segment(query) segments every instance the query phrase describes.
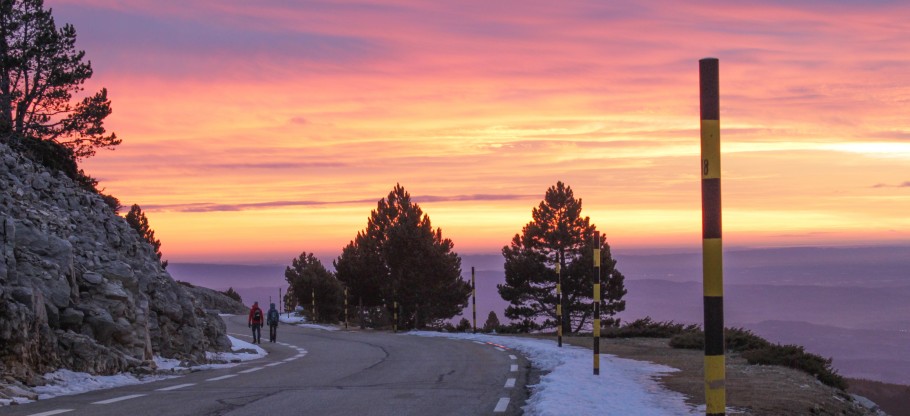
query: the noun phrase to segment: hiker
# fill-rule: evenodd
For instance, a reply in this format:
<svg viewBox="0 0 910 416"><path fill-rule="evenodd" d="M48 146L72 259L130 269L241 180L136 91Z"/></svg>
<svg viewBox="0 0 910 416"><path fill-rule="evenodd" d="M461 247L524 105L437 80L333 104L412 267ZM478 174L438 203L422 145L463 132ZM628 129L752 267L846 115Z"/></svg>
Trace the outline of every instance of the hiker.
<svg viewBox="0 0 910 416"><path fill-rule="evenodd" d="M269 327L269 342L275 343L277 339L277 327L279 323L279 313L276 308L275 303L271 303L270 308L267 313L267 324Z"/></svg>
<svg viewBox="0 0 910 416"><path fill-rule="evenodd" d="M253 344L261 343L261 327L264 321L263 318L263 314L262 310L258 307L258 302L255 302L250 310L248 318L248 327L252 328L253 338Z"/></svg>

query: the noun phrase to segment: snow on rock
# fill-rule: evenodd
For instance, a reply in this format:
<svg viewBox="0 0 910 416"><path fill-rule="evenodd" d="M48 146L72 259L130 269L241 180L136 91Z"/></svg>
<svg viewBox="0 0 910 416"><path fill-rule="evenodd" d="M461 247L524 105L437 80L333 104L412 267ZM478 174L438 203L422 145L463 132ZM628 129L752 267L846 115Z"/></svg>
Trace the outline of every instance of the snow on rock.
<svg viewBox="0 0 910 416"><path fill-rule="evenodd" d="M592 352L587 349L571 346L557 347L555 342L546 340L474 334L413 331L410 335L462 339L496 343L522 352L536 367L547 374L542 375L539 384L531 386L532 394L523 409L527 415L598 414L631 414L643 416L684 415L698 415L697 411L685 403L685 398L682 394L666 389L655 380L659 375L679 370L667 366L621 358L607 354L601 354L600 376L592 375Z"/></svg>
<svg viewBox="0 0 910 416"><path fill-rule="evenodd" d="M213 361L218 361L232 363L237 363L265 357L268 353L259 346L241 340L229 335L228 337L232 344L232 352L207 352L207 358ZM210 368L211 364L207 365L192 367L194 368Z"/></svg>

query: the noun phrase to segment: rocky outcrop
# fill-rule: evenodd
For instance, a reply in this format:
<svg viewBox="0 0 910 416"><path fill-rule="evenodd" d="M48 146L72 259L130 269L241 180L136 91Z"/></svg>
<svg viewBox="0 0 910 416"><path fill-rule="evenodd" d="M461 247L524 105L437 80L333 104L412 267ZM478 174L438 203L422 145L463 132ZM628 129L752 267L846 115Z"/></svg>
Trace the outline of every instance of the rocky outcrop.
<svg viewBox="0 0 910 416"><path fill-rule="evenodd" d="M244 304L228 296L222 292L200 286L196 286L186 282L177 282L182 285L190 294L204 309L218 313L231 314L246 314L249 310Z"/></svg>
<svg viewBox="0 0 910 416"><path fill-rule="evenodd" d="M230 347L222 321L214 314L208 314L161 266L153 248L133 231L123 218L115 214L96 193L83 190L65 175L49 171L0 143L0 373L28 382L36 382L36 376L60 367L97 374L110 374L152 365L152 355L177 358L191 362L204 362L206 350L224 350Z"/></svg>

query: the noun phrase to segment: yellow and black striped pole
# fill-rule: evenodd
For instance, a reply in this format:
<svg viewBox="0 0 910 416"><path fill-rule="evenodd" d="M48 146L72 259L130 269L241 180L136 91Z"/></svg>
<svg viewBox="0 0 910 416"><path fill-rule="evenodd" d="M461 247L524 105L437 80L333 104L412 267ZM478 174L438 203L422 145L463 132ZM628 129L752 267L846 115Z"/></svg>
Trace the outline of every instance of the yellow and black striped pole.
<svg viewBox="0 0 910 416"><path fill-rule="evenodd" d="M312 317L314 324L316 321L316 305L315 292L315 288L312 288L311 294L312 306Z"/></svg>
<svg viewBox="0 0 910 416"><path fill-rule="evenodd" d="M345 287L344 292L344 319L345 329L348 329L348 289L349 288Z"/></svg>
<svg viewBox="0 0 910 416"><path fill-rule="evenodd" d="M397 333L398 321L398 305L397 301L393 301L393 332Z"/></svg>
<svg viewBox="0 0 910 416"><path fill-rule="evenodd" d="M593 375L599 375L600 371L600 329L601 324L600 313L601 293L600 270L600 232L594 231L593 252L594 273L593 296L594 309L593 320L593 354L594 352L593 371Z"/></svg>
<svg viewBox="0 0 910 416"><path fill-rule="evenodd" d="M703 244L703 290L704 294L705 374L706 415L725 415L725 357L723 305L721 182L719 110L719 61L715 58L704 58L699 61L701 130L701 165Z"/></svg>
<svg viewBox="0 0 910 416"><path fill-rule="evenodd" d="M476 296L475 273L475 269L472 265L471 271L472 283L471 281L472 291L472 304L473 326L473 333L476 333L477 329L476 314Z"/></svg>
<svg viewBox="0 0 910 416"><path fill-rule="evenodd" d="M558 261L555 268L557 275L557 282L556 286L557 300L556 310L557 320L557 332L558 346L562 347L563 326L562 309L561 277L561 267Z"/></svg>

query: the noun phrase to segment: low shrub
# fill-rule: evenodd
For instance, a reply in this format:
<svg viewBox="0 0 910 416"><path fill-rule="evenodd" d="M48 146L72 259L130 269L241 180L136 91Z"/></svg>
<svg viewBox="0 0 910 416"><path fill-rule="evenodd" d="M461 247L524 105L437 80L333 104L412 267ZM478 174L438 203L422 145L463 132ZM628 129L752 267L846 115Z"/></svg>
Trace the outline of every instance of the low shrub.
<svg viewBox="0 0 910 416"><path fill-rule="evenodd" d="M611 338L634 338L638 337L651 338L668 338L686 331L697 330L698 326L693 324L687 325L670 321L659 322L653 321L651 317L646 317L626 324L620 327L608 327L603 330L602 337Z"/></svg>
<svg viewBox="0 0 910 416"><path fill-rule="evenodd" d="M831 367L832 362L830 358L826 359L818 355L806 352L802 346L794 345L781 345L777 344L761 348L744 351L740 354L751 364L785 366L803 371L814 376L824 384L844 390L848 388L848 382Z"/></svg>
<svg viewBox="0 0 910 416"><path fill-rule="evenodd" d="M749 364L758 365L775 365L788 367L800 370L813 376L826 385L840 389L845 390L848 385L846 380L831 367L832 360L805 351L803 347L796 345L787 345L773 344L748 330L741 328L725 328L725 346L727 351L737 351ZM672 337L669 344L672 348L693 349L704 349L704 332L696 327L694 330L685 331Z"/></svg>
<svg viewBox="0 0 910 416"><path fill-rule="evenodd" d="M771 343L748 330L741 328L725 328L725 345L727 350L741 352L751 350L766 348L770 347Z"/></svg>
<svg viewBox="0 0 910 416"><path fill-rule="evenodd" d="M669 341L669 345L674 348L685 349L704 349L704 333L699 329L683 332L673 336Z"/></svg>

